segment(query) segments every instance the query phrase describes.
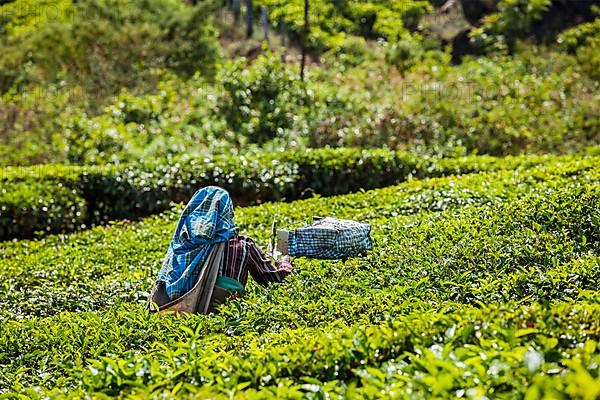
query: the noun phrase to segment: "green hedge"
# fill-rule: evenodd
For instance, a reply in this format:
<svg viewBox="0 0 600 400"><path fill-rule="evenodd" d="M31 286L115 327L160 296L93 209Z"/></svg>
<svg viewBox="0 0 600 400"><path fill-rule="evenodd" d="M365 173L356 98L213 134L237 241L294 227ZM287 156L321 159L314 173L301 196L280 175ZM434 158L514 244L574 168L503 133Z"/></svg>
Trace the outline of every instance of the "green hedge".
<svg viewBox="0 0 600 400"><path fill-rule="evenodd" d="M328 333L320 329L299 328L261 338L249 336L244 342L223 337L206 339L193 334L198 319L177 320L164 317L162 321L139 314L131 315L122 310L112 315L66 315L57 320L75 340L89 334L81 324L102 333L107 331L105 324L122 323L122 332L140 338L139 328L155 328L148 331L157 341L170 339L165 331L177 332L184 339L172 348L161 347L139 354L132 352L90 360L89 367L75 367L79 374L76 389L62 390L24 388L21 393L29 398L162 398L319 399L432 398L456 398L456 392L503 395L508 398L542 398L543 393L558 398L594 399L597 394L598 353L597 344L600 339L596 324L600 311L598 304L560 302L548 308L539 305L507 307L485 306L480 309L473 307L449 307L444 311L395 316L382 324L332 328ZM47 321L46 334L54 331ZM539 396L524 396L531 391ZM11 334L20 332L10 326ZM590 384L577 385L577 381Z"/></svg>
<svg viewBox="0 0 600 400"><path fill-rule="evenodd" d="M374 150L344 149L313 149L280 154L264 153L247 157L215 156L202 159L183 158L167 163L120 166L57 166L13 167L3 168L0 172L3 194L0 198L0 240L33 237L36 232L53 233L68 232L82 228L105 224L112 220L135 219L167 210L172 201L185 203L200 186L217 185L228 189L237 204L256 204L269 201L292 200L307 197L313 194L333 195L388 186L405 180L411 177L422 178L532 165L543 162L548 157L540 156L509 157L505 159L475 156L456 159L425 158L417 155L380 149Z"/></svg>
<svg viewBox="0 0 600 400"><path fill-rule="evenodd" d="M11 183L9 187L5 185L0 193L0 238L23 237L32 237L36 232L41 233L80 229L84 224L87 213L86 202L76 190L64 186L59 182L28 182Z"/></svg>
<svg viewBox="0 0 600 400"><path fill-rule="evenodd" d="M507 293L531 281L544 278L519 269L519 265L558 263L576 256L576 249L566 244L586 236L586 247L597 240L592 230L563 223L565 233L547 223L545 227L558 232L533 242L529 234L537 227L527 225L527 219L542 209L548 210L540 221L555 213L557 220L566 214L573 222L585 210L593 225L595 209L580 205L593 202L583 198L572 205L563 205L579 193L552 205L550 195L558 190L600 181L598 157L586 160L561 162L555 158L546 165L519 172L503 171L409 181L396 186L366 192L287 203L278 202L236 209L236 220L242 232L247 233L261 243L267 243L272 219L275 215L282 226L292 226L310 220L313 215L329 215L373 222L378 247L385 250L372 253L362 266L350 264L344 268L344 277L335 278L340 284L347 277L350 286L355 278L369 273L365 267L382 268L386 262L399 266L419 266L419 272L410 279L419 279L430 275L427 291L432 294L434 288L442 293L452 281L453 269L444 269L444 277L436 270L442 253L444 263L453 263L462 269L472 265L477 268L456 287L455 295L463 299L473 296L479 283L467 285L471 280L500 272L526 281L516 284L508 279L502 281ZM7 242L0 244L0 264L4 266L0 274L0 308L20 318L51 315L60 311L97 311L107 305L127 299L135 301L155 277L178 217L179 208L139 223L126 224L122 227L99 227L74 235L55 235L36 241ZM307 277L307 286L294 291L294 306L301 315L278 315L272 322L288 319L307 323L312 318L326 321L329 316L319 316L320 310L301 307L303 296L319 296L319 290L327 291L328 282ZM352 298L358 309L351 307L336 312L337 317L349 318L352 323L358 315L376 318L377 310L369 311L363 309L372 299ZM456 212L465 207L497 206L514 201L526 195L535 196L543 200L522 202L511 208ZM378 275L380 282L365 278L375 285L394 284L408 277L393 268ZM422 216L422 212L446 212L441 216ZM478 300L491 300L489 292L477 295ZM540 260L537 254L552 255L555 259ZM33 294L41 295L44 301L29 301ZM274 310L258 309L251 312L270 313ZM496 265L515 267L496 270ZM463 251L454 245L462 240ZM471 256L466 250L469 237ZM72 289L74 279L78 290ZM359 288L346 287L350 292Z"/></svg>
<svg viewBox="0 0 600 400"><path fill-rule="evenodd" d="M314 215L330 215L372 222L375 248L364 257L334 261L296 259L297 271L284 284L263 288L250 281L245 296L222 307L220 315L179 318L148 314L143 306L171 236L179 209L126 226L102 227L67 236L50 236L41 240L0 243L0 366L0 386L35 398L53 394L92 398L106 396L141 398L190 396L218 398L401 398L456 397L456 391L474 389L479 397L525 397L530 390L560 398L582 398L594 382L577 388L568 382L598 377L598 314L600 177L598 158L563 160L553 156L542 165L518 171L499 171L412 181L368 192L235 209L241 231L265 244L272 215L278 215L285 227L308 220Z"/></svg>

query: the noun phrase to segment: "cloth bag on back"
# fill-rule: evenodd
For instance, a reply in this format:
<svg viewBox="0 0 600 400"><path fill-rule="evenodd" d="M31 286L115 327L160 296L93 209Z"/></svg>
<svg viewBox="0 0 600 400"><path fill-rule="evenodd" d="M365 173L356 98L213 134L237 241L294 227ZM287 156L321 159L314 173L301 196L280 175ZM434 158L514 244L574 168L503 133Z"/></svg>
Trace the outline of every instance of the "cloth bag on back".
<svg viewBox="0 0 600 400"><path fill-rule="evenodd" d="M287 253L291 256L302 256L321 259L338 259L356 256L367 250L372 250L371 226L366 223L327 217L323 218L316 217L314 222L311 224L293 231L287 232Z"/></svg>

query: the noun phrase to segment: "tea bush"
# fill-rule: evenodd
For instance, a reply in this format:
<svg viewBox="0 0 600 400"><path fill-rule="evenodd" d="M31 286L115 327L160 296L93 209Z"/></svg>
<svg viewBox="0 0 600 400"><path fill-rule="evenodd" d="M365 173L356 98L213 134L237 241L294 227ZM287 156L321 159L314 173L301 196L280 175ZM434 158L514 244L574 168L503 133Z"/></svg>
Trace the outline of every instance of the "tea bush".
<svg viewBox="0 0 600 400"><path fill-rule="evenodd" d="M74 189L63 186L60 182L43 182L29 181L12 183L8 188L5 184L0 193L0 237L4 239L15 237L33 237L36 233L43 234L77 230L83 226L87 214L86 203L79 193Z"/></svg>
<svg viewBox="0 0 600 400"><path fill-rule="evenodd" d="M194 396L266 398L295 397L373 398L417 393L421 396L505 395L547 393L577 398L594 395L599 352L598 305L600 197L598 159L549 159L543 164L523 169L406 182L395 187L336 197L236 209L240 229L265 243L274 214L288 227L309 219L316 214L371 221L376 247L366 257L339 261L297 260L298 273L288 278L285 284L265 289L250 283L245 296L222 307L219 315L182 318L146 314L143 305L178 216L175 211L137 223L96 229L72 235L53 236L40 240L0 244L2 261L0 296L0 344L0 388L30 396L110 396L157 397ZM573 386L575 378L590 384Z"/></svg>
<svg viewBox="0 0 600 400"><path fill-rule="evenodd" d="M447 211L468 206L485 205L491 206L514 200L532 191L542 196L564 186L594 182L598 178L595 168L596 158L583 161L552 160L557 166L542 166L513 170L434 179L427 181L412 180L396 187L326 199L319 197L299 203L270 203L258 207L239 209L241 230L252 229L250 233L262 240L266 240L264 228L270 227L271 218L277 217L281 224L295 224L314 215L334 215L359 218L372 221L376 224L383 218L383 222L378 228L385 235L409 235L404 241L410 248L410 235L421 231L417 240L431 240L431 232L439 229L438 223L450 226L456 222L455 232L470 232L470 228L458 225L469 224L468 219L461 219L455 216L445 223L442 218L433 218L430 226L425 225L411 232L393 233L395 225L386 220L429 211ZM15 282L16 288L28 286L31 291L34 286L47 284L45 276L49 275L56 284L57 298L69 298L67 280L77 276L76 270L83 274L81 285L87 285L90 304L93 308L95 302L116 301L121 294L117 284L106 294L101 279L86 280L91 276L108 280L106 284L120 281L133 272L129 268L131 260L119 260L119 254L128 254L149 268L134 273L147 277L153 275L148 269L157 267L150 260L153 256L158 260L170 237L170 228L177 216L174 212L166 218L156 217L145 224L140 232L133 223L123 222L126 227L116 230L106 227L100 227L76 237L77 247L68 246L69 236L53 236L43 240L49 244L29 254L28 245L36 246L36 242L6 243L2 246L4 261L14 260L16 269L6 266L6 282ZM16 310L32 307L25 315L32 313L52 314L46 303L25 302L20 305L16 301L3 309ZM417 259L422 243L411 250L399 250L386 255L387 260L395 260L395 254L404 257L413 253ZM121 268L125 276L113 278L108 268L112 265ZM32 294L13 290L7 292L8 298L26 296ZM49 268L40 270L39 259L53 259ZM26 269L31 273L20 274L18 279L9 277L10 271L17 272ZM39 291L49 298L54 291L50 285ZM79 260L76 255L82 246L86 248L86 258ZM492 235L480 244L486 246L498 239ZM86 304L80 303L74 310L86 310ZM126 248L134 243L139 250L134 252ZM377 252L370 261L378 265L376 258L382 255ZM136 292L131 286L124 286L122 290ZM481 230L486 224L480 222L475 229ZM69 260L77 260L75 265L69 266ZM474 236L487 236L483 231ZM113 238L112 233L118 233L119 238ZM250 224L244 221L248 218L254 223ZM422 233L424 229L430 229L427 234ZM60 301L61 307L70 309ZM409 227L411 222L404 221Z"/></svg>
<svg viewBox="0 0 600 400"><path fill-rule="evenodd" d="M198 158L185 157L169 161L139 165L80 167L76 166L45 166L2 169L0 177L4 194L0 199L0 239L4 240L16 237L31 237L37 232L55 233L66 232L101 224L117 219L134 219L166 210L172 201L187 201L200 186L213 185L225 186L240 204L254 204L268 201L297 199L315 194L332 195L385 186L403 181L411 177L440 176L529 165L544 162L545 158L536 156L508 158L504 160L487 157L475 157L456 159L426 158L406 153L382 150L334 149L300 150L293 153L258 153L251 157L233 156L218 156ZM58 187L54 201L47 191L47 186ZM49 218L44 207L52 209L53 217Z"/></svg>
<svg viewBox="0 0 600 400"><path fill-rule="evenodd" d="M548 307L538 305L526 306L448 307L443 311L392 317L388 322L371 326L333 327L329 333L319 329L301 328L286 330L281 333L245 338L236 345L226 338L202 338L193 331L200 321L157 321L140 313L134 318L123 310L118 313L124 331L134 336L142 329L150 328L154 334L167 330L178 334L181 340L174 349L156 349L145 355L127 354L127 358L107 357L91 361L90 367L79 369L84 388L69 391L71 397L81 397L87 392L99 397L126 393L133 398L197 396L223 398L233 395L237 398L317 398L321 396L336 398L380 398L381 394L391 396L416 391L426 397L433 394L450 398L462 392L498 394L561 393L571 398L594 398L598 335L595 325L599 313L597 304L564 302ZM109 316L85 316L100 323L115 323ZM41 398L40 389L23 389L22 393L35 398ZM590 381L590 385L573 385L573 380ZM63 398L58 390L41 392Z"/></svg>

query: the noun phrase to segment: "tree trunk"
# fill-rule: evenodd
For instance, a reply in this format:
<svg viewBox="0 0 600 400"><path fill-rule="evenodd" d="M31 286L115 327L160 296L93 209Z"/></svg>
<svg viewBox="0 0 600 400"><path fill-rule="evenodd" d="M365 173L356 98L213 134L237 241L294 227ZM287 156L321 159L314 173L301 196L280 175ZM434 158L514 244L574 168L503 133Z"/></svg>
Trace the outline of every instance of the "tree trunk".
<svg viewBox="0 0 600 400"><path fill-rule="evenodd" d="M236 25L237 26L238 21L239 23L241 9L240 0L232 0L232 7L234 18Z"/></svg>
<svg viewBox="0 0 600 400"><path fill-rule="evenodd" d="M262 6L261 9L261 25L263 32L264 39L269 45L269 19L268 10L266 6Z"/></svg>
<svg viewBox="0 0 600 400"><path fill-rule="evenodd" d="M309 29L310 29L309 24L309 0L304 0L304 25L302 41L301 67L300 74L301 80L304 81L305 72L306 56L308 43Z"/></svg>
<svg viewBox="0 0 600 400"><path fill-rule="evenodd" d="M247 15L246 16L246 26L247 24L246 30L247 38L251 38L253 35L253 9L252 0L246 0Z"/></svg>

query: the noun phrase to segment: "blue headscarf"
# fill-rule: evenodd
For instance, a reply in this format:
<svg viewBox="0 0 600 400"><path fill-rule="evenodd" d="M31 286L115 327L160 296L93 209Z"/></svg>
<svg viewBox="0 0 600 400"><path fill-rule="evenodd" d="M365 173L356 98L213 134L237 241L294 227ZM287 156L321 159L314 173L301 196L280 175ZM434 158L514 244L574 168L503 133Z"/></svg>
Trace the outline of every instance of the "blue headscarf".
<svg viewBox="0 0 600 400"><path fill-rule="evenodd" d="M178 222L176 230L159 274L159 280L165 282L167 294L172 301L192 289L214 244L228 241L235 233L235 224L233 220L233 206L228 192L221 188L213 186L209 186L201 189L193 196L183 211Z"/></svg>

